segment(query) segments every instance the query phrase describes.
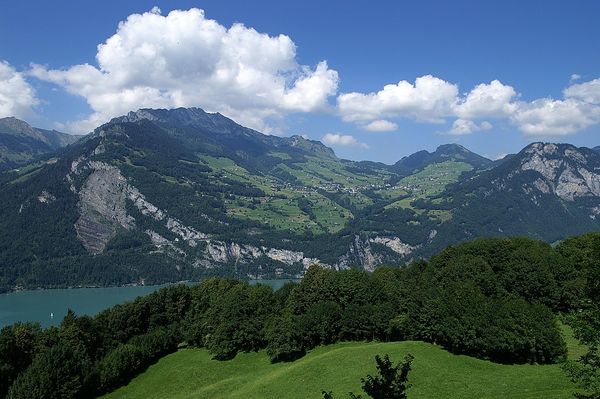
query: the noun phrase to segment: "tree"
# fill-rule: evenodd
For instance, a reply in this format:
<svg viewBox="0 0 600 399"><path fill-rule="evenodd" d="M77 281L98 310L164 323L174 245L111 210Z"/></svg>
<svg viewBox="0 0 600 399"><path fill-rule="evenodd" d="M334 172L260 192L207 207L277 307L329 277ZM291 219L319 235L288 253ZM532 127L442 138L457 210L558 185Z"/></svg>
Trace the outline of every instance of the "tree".
<svg viewBox="0 0 600 399"><path fill-rule="evenodd" d="M40 343L42 332L40 325L31 323L17 323L13 325L5 327L0 330L0 397L4 397L16 377L30 365L33 359L41 349Z"/></svg>
<svg viewBox="0 0 600 399"><path fill-rule="evenodd" d="M410 354L406 355L403 362L393 366L388 354L386 354L383 359L378 355L374 358L377 365L378 376L367 375L367 377L361 379L363 391L371 398L376 399L407 399L406 392L410 386L408 383L408 375L411 369L414 357ZM334 399L332 392L324 391L322 392L324 399ZM362 399L362 396L350 393L350 399Z"/></svg>
<svg viewBox="0 0 600 399"><path fill-rule="evenodd" d="M80 394L84 385L84 379L90 368L90 363L80 348L75 348L67 344L60 343L35 358L30 367L17 378L9 391L7 398L14 399L64 399L77 398Z"/></svg>

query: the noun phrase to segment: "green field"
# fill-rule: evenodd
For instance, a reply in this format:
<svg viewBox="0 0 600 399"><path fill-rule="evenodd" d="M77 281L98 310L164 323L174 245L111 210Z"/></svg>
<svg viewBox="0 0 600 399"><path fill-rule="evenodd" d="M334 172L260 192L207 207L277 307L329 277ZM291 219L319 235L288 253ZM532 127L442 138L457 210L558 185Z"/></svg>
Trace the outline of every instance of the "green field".
<svg viewBox="0 0 600 399"><path fill-rule="evenodd" d="M409 392L410 399L460 398L563 399L572 398L573 387L558 365L502 365L465 356L453 355L436 346L427 343L407 341L394 343L344 343L317 348L302 358L292 363L271 364L264 352L240 354L230 361L213 361L205 349L183 349L162 359L128 385L104 397L105 399L200 398L291 398L322 398L321 390L333 390L337 398L346 398L349 391L360 393L360 378L375 371L373 358L377 354L389 354L394 362L400 361L409 352L415 357L410 379L413 386Z"/></svg>
<svg viewBox="0 0 600 399"><path fill-rule="evenodd" d="M448 184L456 182L462 173L472 170L470 165L462 162L448 161L429 165L422 170L418 172L401 179L397 186L387 192L395 192L402 193L398 190L403 190L411 195L410 196L397 201L387 206L389 208L399 207L413 209L411 202L419 198L427 198L441 193ZM379 192L385 199L386 197L385 192ZM387 198L393 198L393 196L387 195Z"/></svg>

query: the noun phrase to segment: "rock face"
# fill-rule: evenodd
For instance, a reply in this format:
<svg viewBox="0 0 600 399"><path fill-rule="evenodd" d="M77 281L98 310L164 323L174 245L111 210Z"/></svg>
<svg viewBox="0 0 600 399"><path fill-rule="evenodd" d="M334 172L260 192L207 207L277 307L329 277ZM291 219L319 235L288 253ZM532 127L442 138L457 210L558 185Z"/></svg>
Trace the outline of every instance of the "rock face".
<svg viewBox="0 0 600 399"><path fill-rule="evenodd" d="M132 228L134 224L134 219L127 215L125 208L127 182L118 169L101 162L92 161L85 165L92 171L79 192L79 208L80 216L75 225L75 229L79 238L83 245L90 253L95 254L101 253L108 242L114 235L118 225L128 229Z"/></svg>
<svg viewBox="0 0 600 399"><path fill-rule="evenodd" d="M228 243L221 241L209 240L206 250L206 257L198 263L206 265L212 262L222 263L247 264L263 257L276 261L289 266L297 264L302 266L305 270L314 264L318 264L324 267L332 267L315 258L306 257L303 252L263 247L258 247L234 243Z"/></svg>
<svg viewBox="0 0 600 399"><path fill-rule="evenodd" d="M545 194L553 193L565 201L572 201L581 197L600 197L600 167L598 154L590 150L579 149L570 145L535 143L527 147L523 152L524 156L520 166L520 171L534 171L539 173L544 179L537 179L534 183L535 188Z"/></svg>
<svg viewBox="0 0 600 399"><path fill-rule="evenodd" d="M264 257L288 266L300 265L305 269L316 263L331 268L318 259L305 256L302 252L255 246L212 240L209 235L202 233L174 218L168 216L167 212L154 205L135 187L130 184L117 167L98 161L89 160L83 155L71 164L70 173L65 177L72 191L77 193L79 197L78 207L80 215L74 226L80 241L90 254L98 254L102 253L119 228L130 230L136 228L136 219L127 213L127 201L134 205L141 214L163 224L165 228L177 238L170 240L155 231L148 229L143 231L158 250L169 251L178 256L189 257L176 243L181 242L186 243L190 247L195 247L201 242L207 243L202 255L187 260L199 267L213 268L220 264L250 263ZM369 268L375 267L376 259L371 255L362 254L369 263ZM39 197L40 202L50 201L52 197L45 190ZM75 185L77 176L88 175L79 189ZM333 267L345 267L342 263Z"/></svg>
<svg viewBox="0 0 600 399"><path fill-rule="evenodd" d="M389 248L393 251L400 255L405 256L410 254L417 248L410 245L402 242L399 237L388 238L390 237L379 237L379 236L369 240L370 242L379 244L384 245Z"/></svg>
<svg viewBox="0 0 600 399"><path fill-rule="evenodd" d="M364 241L357 235L356 235L349 248L348 252L343 256L340 259L336 266L339 269L344 269L352 267L361 267L368 271L373 271L375 267L381 263L383 258L382 255L374 254L371 248L370 242L368 240Z"/></svg>
<svg viewBox="0 0 600 399"><path fill-rule="evenodd" d="M78 192L80 217L75 224L77 234L83 245L90 253L97 254L102 252L119 227L129 230L135 227L135 218L126 212L126 201L131 201L136 208L144 215L158 221L163 221L166 228L194 248L198 241L207 240L208 236L184 225L178 220L167 216L165 212L146 200L145 196L136 188L129 184L118 168L100 161L88 161L81 158L72 164L71 173L67 177L67 181L71 182L71 189L76 190L72 183L74 179L73 175L79 175L86 170L91 172ZM155 232L146 231L150 238L158 246L164 246L167 240Z"/></svg>
<svg viewBox="0 0 600 399"><path fill-rule="evenodd" d="M78 207L80 216L75 225L77 235L83 246L93 255L102 253L119 228L130 230L136 228L136 219L127 213L127 201L134 205L143 217L148 217L162 224L171 233L178 238L171 240L150 229L143 231L158 250L169 251L177 256L190 257L177 243L185 243L190 247L195 247L202 242L207 243L204 251L187 260L198 267L214 268L221 264L248 264L264 258L289 266L299 265L304 271L314 264L337 269L345 269L351 267L360 267L371 271L382 262L383 257L372 252L371 243L384 245L402 257L409 255L416 248L402 242L398 237L378 237L368 240L363 240L357 235L349 247L347 254L341 257L337 263L330 265L297 251L248 245L211 239L210 235L200 232L176 219L169 216L167 212L149 202L139 190L130 184L117 167L98 161L89 161L84 156L72 163L71 172L66 177L72 191L77 192L79 198ZM76 176L89 175L78 190L74 184ZM43 197L45 202L49 197L47 193Z"/></svg>

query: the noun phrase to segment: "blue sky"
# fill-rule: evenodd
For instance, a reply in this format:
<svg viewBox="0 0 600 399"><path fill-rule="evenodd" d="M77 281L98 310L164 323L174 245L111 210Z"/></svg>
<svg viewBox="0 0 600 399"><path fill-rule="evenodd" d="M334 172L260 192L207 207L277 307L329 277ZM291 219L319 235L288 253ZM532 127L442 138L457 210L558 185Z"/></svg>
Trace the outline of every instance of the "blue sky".
<svg viewBox="0 0 600 399"><path fill-rule="evenodd" d="M268 1L152 1L118 2L32 1L22 0L4 8L0 18L0 117L13 114L41 127L52 127L73 132L84 132L111 117L142 106L198 106L220 112L254 128L281 135L301 134L329 143L341 157L392 162L419 149L433 150L439 144L457 142L489 158L519 150L531 141L545 140L589 146L600 145L600 13L600 2L594 1L451 1L310 1L294 2ZM101 52L97 46L113 39ZM176 8L183 12L170 14Z"/></svg>

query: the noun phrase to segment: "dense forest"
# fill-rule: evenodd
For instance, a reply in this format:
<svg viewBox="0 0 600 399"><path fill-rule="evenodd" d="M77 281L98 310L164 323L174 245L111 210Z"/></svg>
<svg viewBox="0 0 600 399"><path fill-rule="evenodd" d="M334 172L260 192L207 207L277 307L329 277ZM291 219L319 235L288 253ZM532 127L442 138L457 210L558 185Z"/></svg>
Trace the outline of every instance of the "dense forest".
<svg viewBox="0 0 600 399"><path fill-rule="evenodd" d="M166 354L173 352L183 345L208 348L216 360L232 359L238 352L264 350L273 362L294 361L316 346L342 341L377 341L420 340L437 344L456 354L464 354L503 363L564 363L566 372L583 387L582 397L597 397L600 379L598 369L600 333L599 283L600 233L567 239L554 247L545 243L525 238L487 238L449 247L426 261L416 261L403 268L380 267L371 274L354 269L338 272L315 266L310 268L301 282L288 284L274 292L269 286L255 285L233 279L209 278L196 285L174 285L133 301L116 306L93 317L68 314L59 326L46 329L32 323L18 323L0 330L0 398L70 398L93 397L117 388ZM559 320L573 326L578 338L589 346L589 352L578 362L565 362L566 347L559 329Z"/></svg>

